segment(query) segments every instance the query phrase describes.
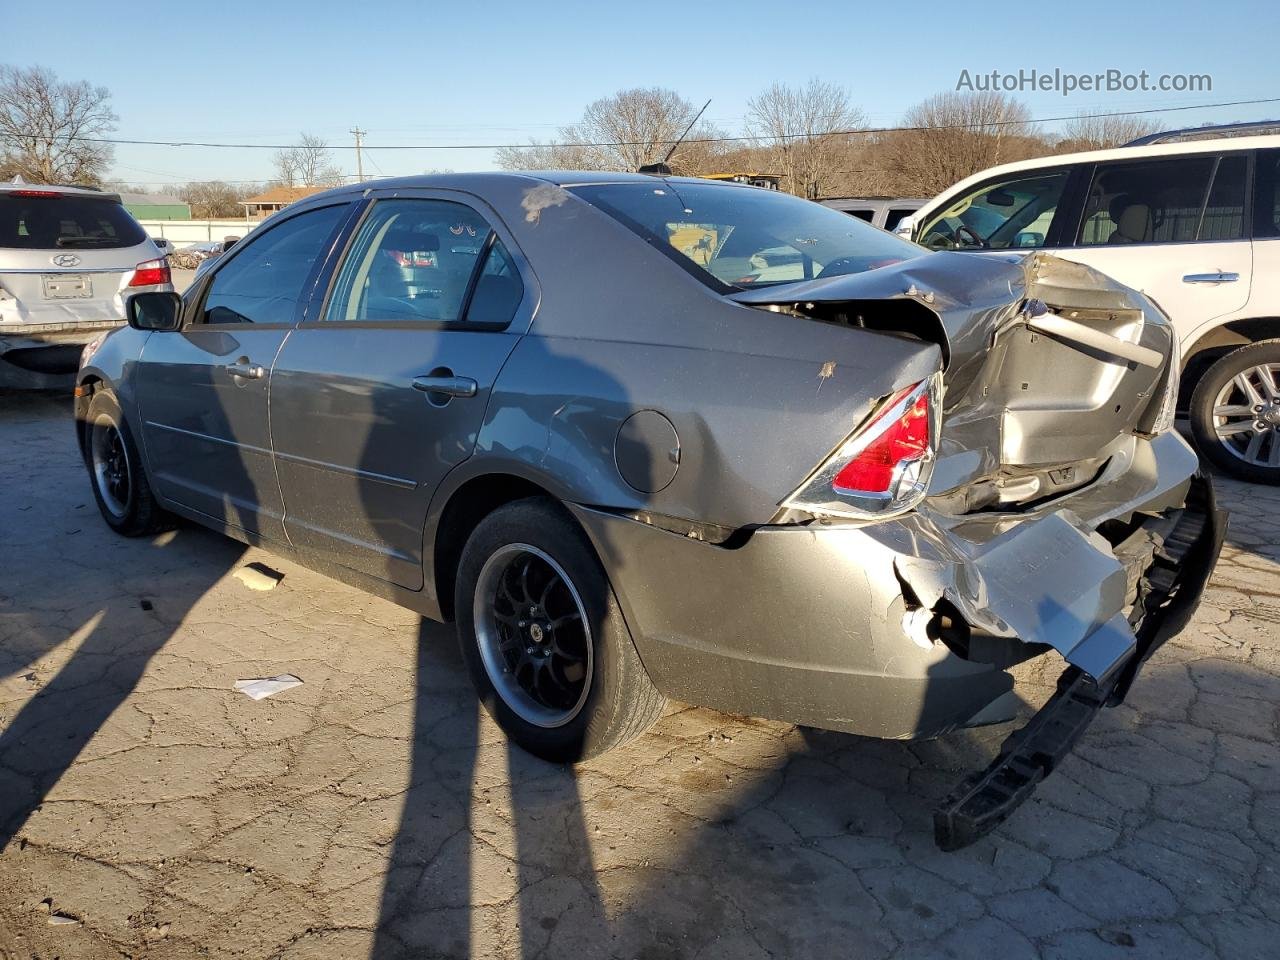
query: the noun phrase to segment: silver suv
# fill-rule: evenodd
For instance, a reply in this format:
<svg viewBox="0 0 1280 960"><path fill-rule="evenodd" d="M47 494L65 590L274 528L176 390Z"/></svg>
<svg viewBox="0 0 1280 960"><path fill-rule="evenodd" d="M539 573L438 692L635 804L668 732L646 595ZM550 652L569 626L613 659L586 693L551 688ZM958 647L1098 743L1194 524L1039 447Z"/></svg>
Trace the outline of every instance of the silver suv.
<svg viewBox="0 0 1280 960"><path fill-rule="evenodd" d="M122 205L119 196L87 188L0 183L0 387L55 387L70 383L69 375L76 371L82 346L125 322L125 296L139 292L172 291L169 267L156 245Z"/></svg>

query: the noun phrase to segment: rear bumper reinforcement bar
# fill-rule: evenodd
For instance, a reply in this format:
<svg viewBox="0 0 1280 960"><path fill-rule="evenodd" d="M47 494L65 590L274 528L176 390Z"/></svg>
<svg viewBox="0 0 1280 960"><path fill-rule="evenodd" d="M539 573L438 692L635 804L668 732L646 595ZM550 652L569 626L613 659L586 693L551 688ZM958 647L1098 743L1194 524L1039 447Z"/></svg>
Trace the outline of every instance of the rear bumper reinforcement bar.
<svg viewBox="0 0 1280 960"><path fill-rule="evenodd" d="M1184 628L1193 615L1221 550L1227 523L1226 513L1217 509L1210 480L1198 475L1192 484L1184 509L1146 573L1133 618L1140 623L1133 655L1100 686L1079 668L1069 667L1061 676L1054 694L1026 725L1008 736L995 759L984 769L968 776L953 789L934 812L935 841L943 851L959 850L984 836L1006 819L1073 748L1103 706L1113 706L1123 701L1143 664L1161 645Z"/></svg>

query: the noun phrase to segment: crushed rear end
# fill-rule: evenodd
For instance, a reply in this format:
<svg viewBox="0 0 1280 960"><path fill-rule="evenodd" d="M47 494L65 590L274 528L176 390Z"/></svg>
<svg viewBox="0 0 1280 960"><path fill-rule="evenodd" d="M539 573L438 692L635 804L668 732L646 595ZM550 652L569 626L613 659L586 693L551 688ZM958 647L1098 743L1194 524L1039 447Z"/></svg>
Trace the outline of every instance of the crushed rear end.
<svg viewBox="0 0 1280 960"><path fill-rule="evenodd" d="M1029 723L1009 737L992 765L962 782L936 813L937 842L947 850L970 844L1005 818L1068 751L1101 707L1121 703L1146 659L1190 620L1220 550L1226 524L1194 454L1172 428L1178 365L1176 338L1162 312L1143 296L1083 266L1042 255L978 258L944 253L865 273L734 295L740 303L936 343L944 353L938 432L919 499L890 519L852 524L859 534L889 546L901 603L891 604L905 642L925 649L943 647L960 660L1001 670L1053 649L1067 662L1056 693ZM859 515L835 510L792 495L774 522L831 528ZM948 721L938 713L912 735L938 733ZM991 719L980 710L971 723Z"/></svg>

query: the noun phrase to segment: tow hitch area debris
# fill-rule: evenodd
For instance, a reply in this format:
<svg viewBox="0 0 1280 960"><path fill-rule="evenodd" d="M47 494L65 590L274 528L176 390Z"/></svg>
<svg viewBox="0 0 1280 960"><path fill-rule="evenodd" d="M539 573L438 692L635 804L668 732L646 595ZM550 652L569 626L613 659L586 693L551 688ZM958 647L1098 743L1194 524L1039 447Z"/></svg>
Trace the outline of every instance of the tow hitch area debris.
<svg viewBox="0 0 1280 960"><path fill-rule="evenodd" d="M272 589L284 578L284 574L256 561L235 570L234 577L250 589L258 591L268 591Z"/></svg>
<svg viewBox="0 0 1280 960"><path fill-rule="evenodd" d="M235 681L234 688L256 701L303 684L303 680L293 675L287 674L269 678L244 679Z"/></svg>

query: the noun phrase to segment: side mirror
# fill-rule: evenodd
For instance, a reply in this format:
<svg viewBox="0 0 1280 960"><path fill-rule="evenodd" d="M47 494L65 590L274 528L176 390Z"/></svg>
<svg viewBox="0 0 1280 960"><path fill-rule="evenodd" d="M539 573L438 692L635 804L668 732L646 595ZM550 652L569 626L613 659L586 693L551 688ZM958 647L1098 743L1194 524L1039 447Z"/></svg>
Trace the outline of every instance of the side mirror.
<svg viewBox="0 0 1280 960"><path fill-rule="evenodd" d="M132 295L126 303L127 320L130 327L144 331L175 331L180 328L182 317L182 299L176 292L149 292Z"/></svg>

